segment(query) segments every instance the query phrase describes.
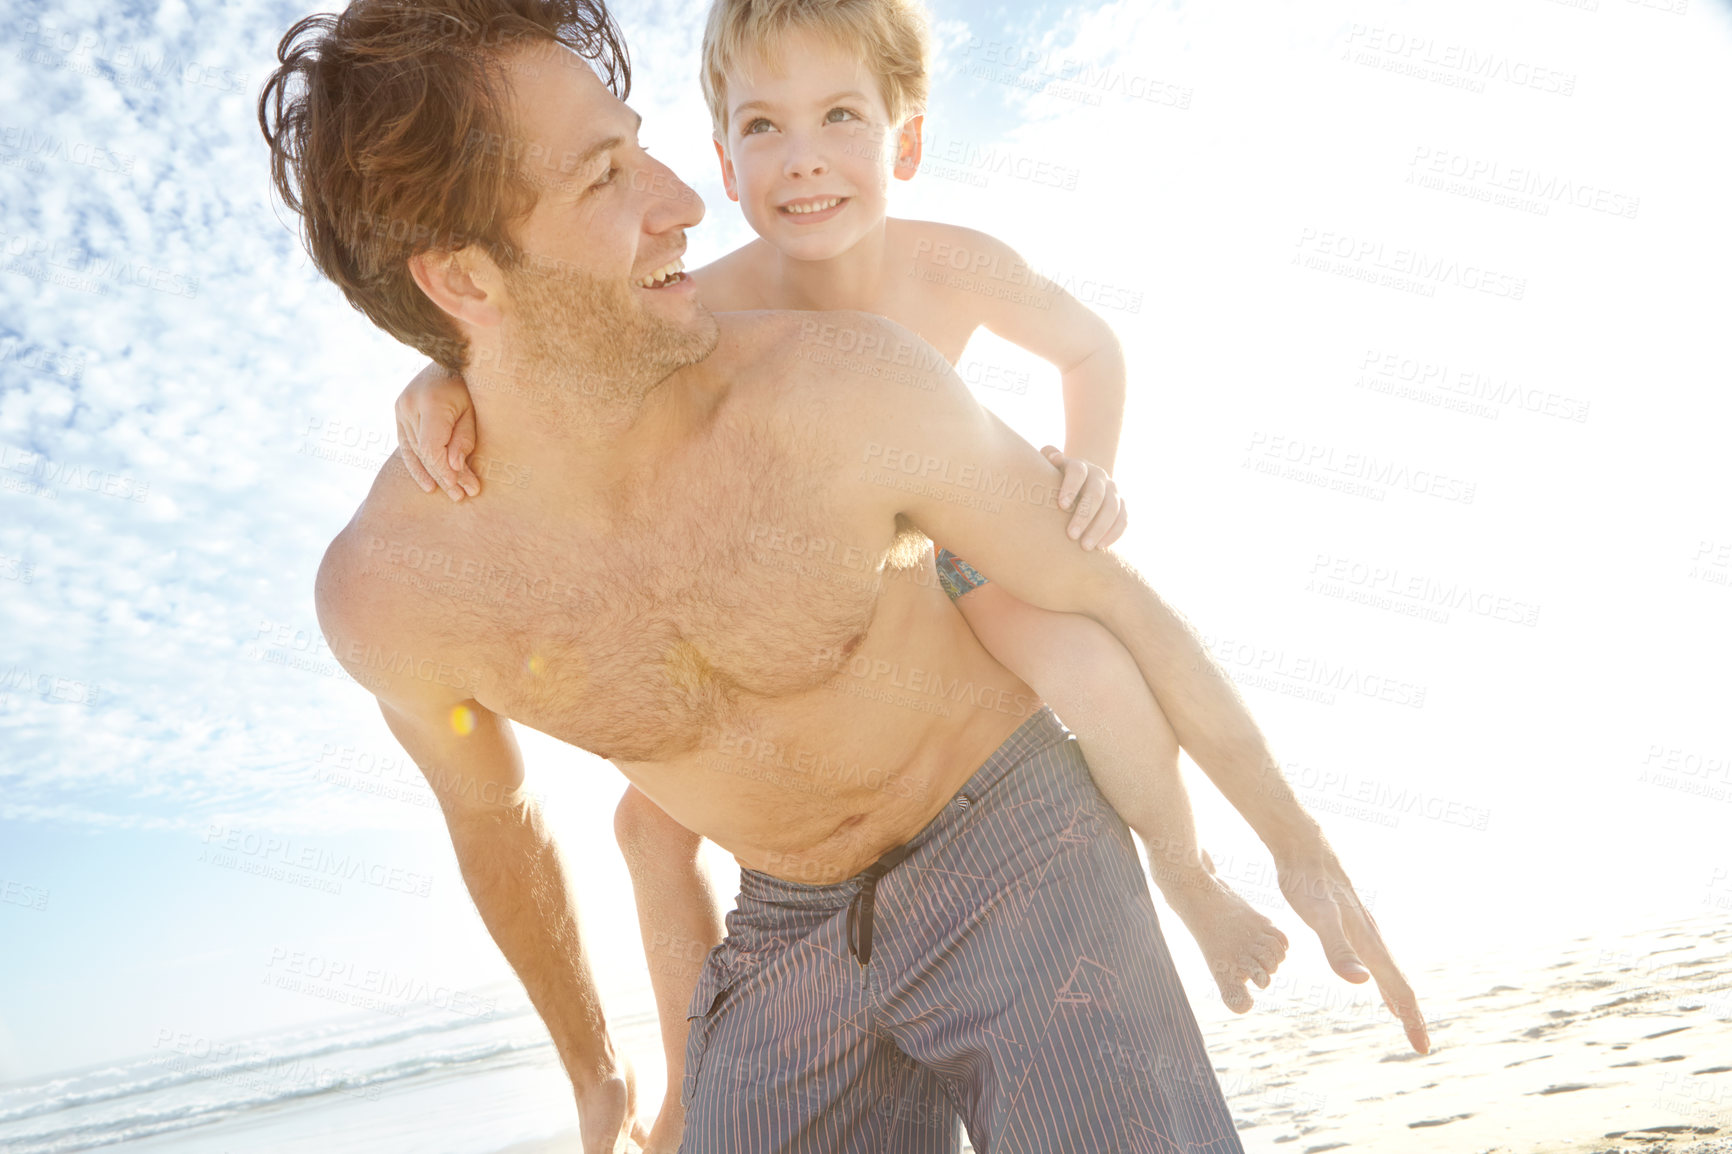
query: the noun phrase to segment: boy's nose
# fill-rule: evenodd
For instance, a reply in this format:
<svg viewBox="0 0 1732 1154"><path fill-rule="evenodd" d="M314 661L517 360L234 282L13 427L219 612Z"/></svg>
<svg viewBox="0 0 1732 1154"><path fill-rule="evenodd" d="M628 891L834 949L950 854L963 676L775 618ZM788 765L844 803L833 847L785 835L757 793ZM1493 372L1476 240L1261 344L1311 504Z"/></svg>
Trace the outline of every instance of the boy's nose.
<svg viewBox="0 0 1732 1154"><path fill-rule="evenodd" d="M827 160L818 150L801 142L795 142L789 149L784 167L785 175L791 177L823 175L827 170Z"/></svg>

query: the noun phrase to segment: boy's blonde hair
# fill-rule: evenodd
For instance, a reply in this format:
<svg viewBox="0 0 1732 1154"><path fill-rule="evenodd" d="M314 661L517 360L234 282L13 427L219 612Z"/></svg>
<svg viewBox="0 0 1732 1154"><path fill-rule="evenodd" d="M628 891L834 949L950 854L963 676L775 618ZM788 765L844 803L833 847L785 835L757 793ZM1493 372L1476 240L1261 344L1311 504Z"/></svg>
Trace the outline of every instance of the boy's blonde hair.
<svg viewBox="0 0 1732 1154"><path fill-rule="evenodd" d="M927 14L919 0L714 0L702 43L701 83L718 139L724 139L727 127L727 76L755 63L776 69L770 55L790 31L811 32L842 48L859 53L865 65L878 79L893 127L924 111L929 89L928 63L932 51Z"/></svg>

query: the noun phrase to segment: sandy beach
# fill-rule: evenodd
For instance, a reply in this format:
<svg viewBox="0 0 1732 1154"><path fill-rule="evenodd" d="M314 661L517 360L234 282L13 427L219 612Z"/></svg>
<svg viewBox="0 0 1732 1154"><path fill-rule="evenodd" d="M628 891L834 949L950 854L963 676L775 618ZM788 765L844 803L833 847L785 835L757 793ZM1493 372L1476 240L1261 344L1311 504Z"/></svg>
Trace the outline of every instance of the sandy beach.
<svg viewBox="0 0 1732 1154"><path fill-rule="evenodd" d="M1675 1154L1732 1151L1732 923L1717 915L1623 937L1578 939L1522 967L1490 954L1476 964L1425 973L1418 980L1432 1024L1433 1052L1422 1057L1402 1048L1380 1005L1349 1012L1258 1013L1223 1023L1208 1034L1227 1088L1240 1070L1268 1080L1229 1094L1248 1151L1312 1153L1338 1149L1389 1151L1401 1154L1542 1154L1617 1151Z"/></svg>
<svg viewBox="0 0 1732 1154"><path fill-rule="evenodd" d="M1432 1023L1433 1052L1423 1057L1406 1050L1399 1030L1381 1005L1348 986L1340 1004L1319 1006L1298 990L1275 985L1246 1017L1204 1021L1204 1030L1248 1153L1311 1154L1337 1150L1406 1154L1732 1154L1732 920L1717 914L1627 935L1582 938L1515 958L1487 951L1475 963L1413 974ZM500 1154L578 1154L575 1131L555 1140L514 1145Z"/></svg>

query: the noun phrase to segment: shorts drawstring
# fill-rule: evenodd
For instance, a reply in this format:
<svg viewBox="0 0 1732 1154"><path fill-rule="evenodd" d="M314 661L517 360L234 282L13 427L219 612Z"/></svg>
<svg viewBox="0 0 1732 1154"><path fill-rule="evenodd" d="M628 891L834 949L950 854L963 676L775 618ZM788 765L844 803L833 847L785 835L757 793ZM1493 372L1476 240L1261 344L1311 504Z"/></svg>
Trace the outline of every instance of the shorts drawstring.
<svg viewBox="0 0 1732 1154"><path fill-rule="evenodd" d="M889 851L864 871L862 884L849 905L847 929L850 950L863 967L870 962L872 947L876 886L879 879L898 864L912 852L912 846L904 844Z"/></svg>

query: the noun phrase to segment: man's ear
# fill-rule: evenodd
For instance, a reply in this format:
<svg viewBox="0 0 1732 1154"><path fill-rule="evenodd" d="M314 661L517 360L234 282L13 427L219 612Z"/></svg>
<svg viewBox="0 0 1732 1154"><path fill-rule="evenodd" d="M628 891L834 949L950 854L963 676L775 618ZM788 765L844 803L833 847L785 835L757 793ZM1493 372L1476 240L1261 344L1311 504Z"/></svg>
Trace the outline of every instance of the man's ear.
<svg viewBox="0 0 1732 1154"><path fill-rule="evenodd" d="M733 166L720 139L713 136L712 140L721 165L724 188L726 193L730 200L738 202L739 198Z"/></svg>
<svg viewBox="0 0 1732 1154"><path fill-rule="evenodd" d="M456 320L483 327L497 325L502 318L497 292L489 291L474 275L476 256L466 248L458 251L427 250L413 255L408 260L409 270L418 287L438 307Z"/></svg>
<svg viewBox="0 0 1732 1154"><path fill-rule="evenodd" d="M922 154L922 137L923 115L910 118L900 129L893 175L900 180L910 180L918 170Z"/></svg>

